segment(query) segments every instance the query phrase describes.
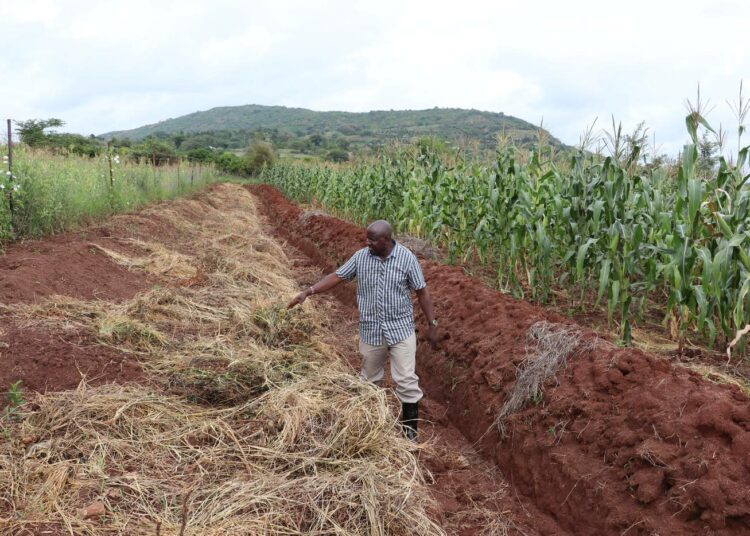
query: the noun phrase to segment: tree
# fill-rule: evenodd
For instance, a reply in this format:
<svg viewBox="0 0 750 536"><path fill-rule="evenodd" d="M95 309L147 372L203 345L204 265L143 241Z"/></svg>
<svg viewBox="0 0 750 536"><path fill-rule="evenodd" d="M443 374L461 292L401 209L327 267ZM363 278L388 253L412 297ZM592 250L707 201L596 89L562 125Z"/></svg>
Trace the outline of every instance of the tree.
<svg viewBox="0 0 750 536"><path fill-rule="evenodd" d="M50 128L62 127L65 123L60 119L54 118L43 120L37 120L33 119L25 121L16 121L17 126L16 131L19 134L21 142L31 147L42 146L47 142L48 136L44 131Z"/></svg>
<svg viewBox="0 0 750 536"><path fill-rule="evenodd" d="M187 157L189 161L194 162L199 162L204 163L211 162L215 160L215 156L214 152L210 149L203 147L192 149L187 152Z"/></svg>
<svg viewBox="0 0 750 536"><path fill-rule="evenodd" d="M232 153L226 152L215 158L216 165L224 172L237 175L241 175L245 173L246 167L246 161Z"/></svg>
<svg viewBox="0 0 750 536"><path fill-rule="evenodd" d="M172 140L174 144L176 149L180 149L181 145L187 138L187 137L183 132L179 132L179 133L172 136Z"/></svg>
<svg viewBox="0 0 750 536"><path fill-rule="evenodd" d="M149 137L132 147L132 154L139 160L147 161L156 166L166 164L177 159L177 155L173 147L165 142L152 137Z"/></svg>
<svg viewBox="0 0 750 536"><path fill-rule="evenodd" d="M256 175L261 171L263 167L270 167L275 161L275 154L272 146L268 143L256 140L252 142L245 156L248 173L252 175Z"/></svg>
<svg viewBox="0 0 750 536"><path fill-rule="evenodd" d="M325 157L326 160L334 162L345 162L349 160L349 154L345 150L338 148L334 148L327 153Z"/></svg>

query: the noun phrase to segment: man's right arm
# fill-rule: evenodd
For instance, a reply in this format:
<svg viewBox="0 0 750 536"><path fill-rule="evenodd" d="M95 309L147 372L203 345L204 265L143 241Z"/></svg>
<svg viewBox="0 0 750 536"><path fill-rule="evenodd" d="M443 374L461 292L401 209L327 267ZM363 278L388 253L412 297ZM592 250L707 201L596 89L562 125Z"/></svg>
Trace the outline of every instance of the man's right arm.
<svg viewBox="0 0 750 536"><path fill-rule="evenodd" d="M300 293L288 304L287 308L289 309L304 302L309 296L327 291L345 280L339 276L335 272L327 275L319 281L304 291Z"/></svg>

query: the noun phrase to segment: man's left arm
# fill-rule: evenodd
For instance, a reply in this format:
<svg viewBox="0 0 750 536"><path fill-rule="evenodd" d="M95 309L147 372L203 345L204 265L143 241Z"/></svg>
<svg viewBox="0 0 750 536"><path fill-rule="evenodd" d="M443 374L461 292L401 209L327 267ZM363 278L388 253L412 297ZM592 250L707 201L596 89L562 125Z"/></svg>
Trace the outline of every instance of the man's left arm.
<svg viewBox="0 0 750 536"><path fill-rule="evenodd" d="M433 309L432 299L428 289L426 286L416 291L418 301L428 323L428 328L427 337L433 349L437 349L439 345L438 338L436 321Z"/></svg>

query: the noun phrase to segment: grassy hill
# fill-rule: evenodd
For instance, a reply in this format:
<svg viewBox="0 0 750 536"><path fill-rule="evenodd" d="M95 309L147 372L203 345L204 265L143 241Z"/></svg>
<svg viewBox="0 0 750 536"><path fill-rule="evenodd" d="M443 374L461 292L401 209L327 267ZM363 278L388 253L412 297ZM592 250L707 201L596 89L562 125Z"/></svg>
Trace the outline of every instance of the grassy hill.
<svg viewBox="0 0 750 536"><path fill-rule="evenodd" d="M421 136L433 136L449 141L478 140L483 148L495 147L497 133L504 133L521 145L532 143L536 138L539 127L518 118L499 113L462 109L395 110L360 113L331 111L325 112L279 106L246 105L242 106L219 107L128 130L105 133L101 137L137 140L150 136L165 137L181 134L194 139L200 135L222 139L226 148L246 147L249 140L263 132L266 138L280 145L288 145L295 140L307 140L312 146L331 141L346 149L374 148L390 142L409 142ZM549 142L554 145L563 146L556 138L549 136Z"/></svg>

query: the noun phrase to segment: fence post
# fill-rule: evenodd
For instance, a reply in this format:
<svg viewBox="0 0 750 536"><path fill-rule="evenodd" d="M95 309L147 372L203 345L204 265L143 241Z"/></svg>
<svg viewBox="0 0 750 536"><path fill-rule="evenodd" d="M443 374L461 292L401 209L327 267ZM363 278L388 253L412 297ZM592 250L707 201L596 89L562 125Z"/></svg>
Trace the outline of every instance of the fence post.
<svg viewBox="0 0 750 536"><path fill-rule="evenodd" d="M180 170L180 162L181 158L177 157L177 187L178 193L181 193L181 189Z"/></svg>
<svg viewBox="0 0 750 536"><path fill-rule="evenodd" d="M156 183L157 185L156 176L156 156L154 152L152 155L152 167L153 185L155 191L156 189Z"/></svg>
<svg viewBox="0 0 750 536"><path fill-rule="evenodd" d="M8 175L10 188L8 193L10 216L11 214L11 227L14 220L14 211L13 188L14 178L12 172L13 168L12 163L13 159L12 150L12 132L11 119L7 119L7 132L8 140L7 138L8 158Z"/></svg>
<svg viewBox="0 0 750 536"><path fill-rule="evenodd" d="M114 184L113 174L112 157L112 151L111 140L107 142L108 163L109 167L110 183L110 187L113 188Z"/></svg>

